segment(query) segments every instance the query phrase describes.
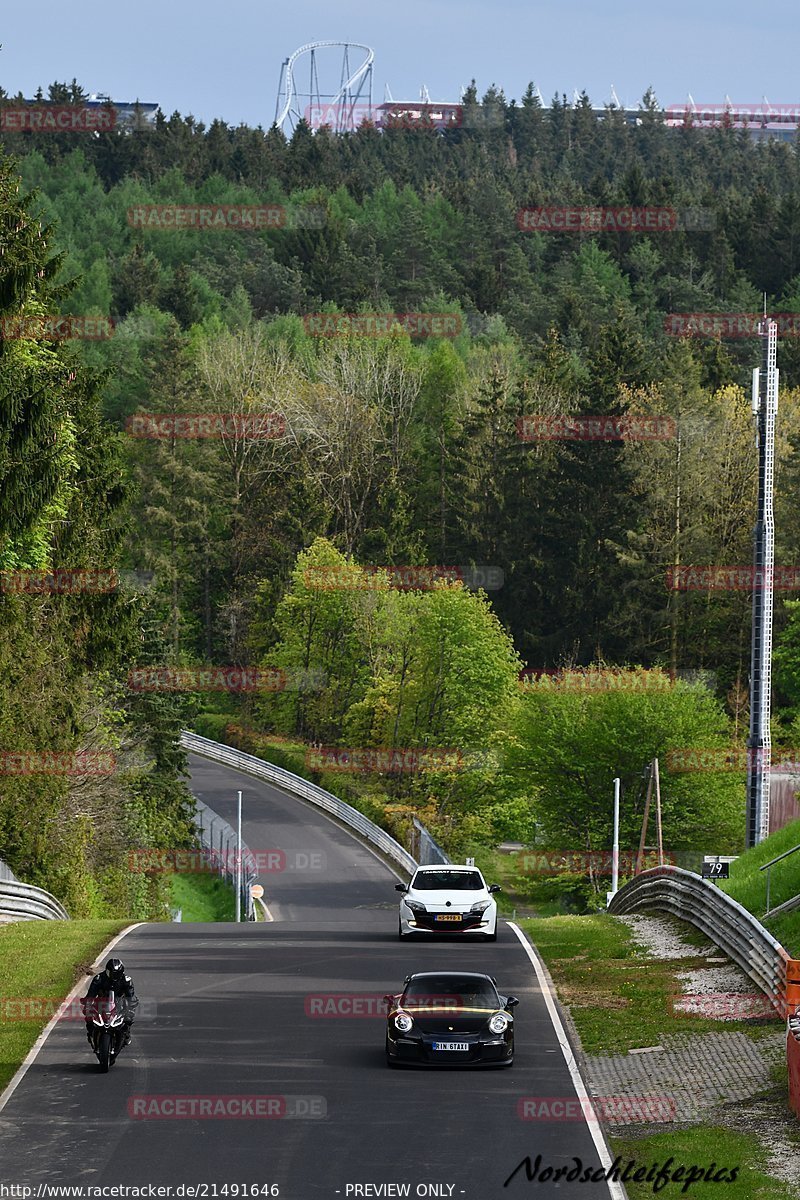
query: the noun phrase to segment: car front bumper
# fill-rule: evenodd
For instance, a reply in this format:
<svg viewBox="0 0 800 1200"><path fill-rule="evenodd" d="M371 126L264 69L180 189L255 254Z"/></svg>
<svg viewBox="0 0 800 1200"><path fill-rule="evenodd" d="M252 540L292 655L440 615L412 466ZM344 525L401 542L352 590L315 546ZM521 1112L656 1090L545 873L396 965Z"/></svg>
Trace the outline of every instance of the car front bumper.
<svg viewBox="0 0 800 1200"><path fill-rule="evenodd" d="M424 1035L420 1037L406 1037L401 1035L396 1038L387 1037L386 1048L387 1058L393 1062L421 1066L501 1066L510 1064L513 1060L513 1038L467 1036L456 1039L455 1035L445 1038L433 1035ZM438 1051L433 1049L434 1042L453 1040L466 1041L469 1047L468 1051Z"/></svg>
<svg viewBox="0 0 800 1200"><path fill-rule="evenodd" d="M401 927L404 933L459 934L492 934L496 932L496 910L478 915L465 914L461 920L436 921L437 916L446 914L431 913L411 915L406 911L400 914Z"/></svg>

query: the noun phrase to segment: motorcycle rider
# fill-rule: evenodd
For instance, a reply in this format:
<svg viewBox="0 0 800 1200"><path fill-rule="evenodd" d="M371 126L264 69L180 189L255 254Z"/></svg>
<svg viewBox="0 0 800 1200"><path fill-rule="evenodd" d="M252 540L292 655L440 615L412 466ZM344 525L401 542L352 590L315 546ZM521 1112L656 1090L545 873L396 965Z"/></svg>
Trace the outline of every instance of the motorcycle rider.
<svg viewBox="0 0 800 1200"><path fill-rule="evenodd" d="M117 958L109 958L103 971L95 975L91 981L86 996L79 1001L86 1018L86 1004L89 999L98 997L107 998L112 991L118 1001L124 1005L124 1013L123 1017L125 1037L122 1047L129 1045L131 1041L131 1029L139 999L136 995L132 979L125 972L124 964ZM86 1022L87 1037L91 1045L93 1041L92 1020L87 1017Z"/></svg>

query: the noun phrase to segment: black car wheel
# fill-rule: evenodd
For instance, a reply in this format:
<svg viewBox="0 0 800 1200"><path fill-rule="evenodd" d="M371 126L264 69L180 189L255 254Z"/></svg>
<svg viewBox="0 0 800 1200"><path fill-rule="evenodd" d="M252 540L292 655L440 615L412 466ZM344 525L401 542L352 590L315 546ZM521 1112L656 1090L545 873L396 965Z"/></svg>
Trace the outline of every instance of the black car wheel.
<svg viewBox="0 0 800 1200"><path fill-rule="evenodd" d="M494 933L484 935L484 940L488 942L495 942L497 939L497 934L496 929Z"/></svg>
<svg viewBox="0 0 800 1200"><path fill-rule="evenodd" d="M402 927L402 923L399 917L398 922L398 931L397 936L400 941L404 940L405 936L406 936L403 931Z"/></svg>

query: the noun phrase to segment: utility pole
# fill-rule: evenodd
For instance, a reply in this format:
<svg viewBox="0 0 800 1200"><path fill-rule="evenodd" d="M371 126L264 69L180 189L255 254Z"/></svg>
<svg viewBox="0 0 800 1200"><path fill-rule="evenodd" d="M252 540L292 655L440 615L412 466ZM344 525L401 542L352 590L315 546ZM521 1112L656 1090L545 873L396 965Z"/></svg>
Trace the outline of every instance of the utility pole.
<svg viewBox="0 0 800 1200"><path fill-rule="evenodd" d="M237 923L241 921L242 865L242 792L238 790L237 819L237 845L236 868L236 912L235 919Z"/></svg>
<svg viewBox="0 0 800 1200"><path fill-rule="evenodd" d="M620 809L620 792L621 782L619 778L614 778L613 783L614 790L613 807L613 837L612 860L612 880L611 891L607 893L607 905L618 890L619 872L619 831Z"/></svg>
<svg viewBox="0 0 800 1200"><path fill-rule="evenodd" d="M771 748L770 733L774 550L773 486L774 474L775 425L778 402L778 369L776 363L777 323L767 319L766 314L758 329L762 344L762 367L753 371L752 408L757 420L758 476L757 520L754 530L754 559L750 691L750 734L748 740L746 844L749 849L765 839L769 831L770 768Z"/></svg>

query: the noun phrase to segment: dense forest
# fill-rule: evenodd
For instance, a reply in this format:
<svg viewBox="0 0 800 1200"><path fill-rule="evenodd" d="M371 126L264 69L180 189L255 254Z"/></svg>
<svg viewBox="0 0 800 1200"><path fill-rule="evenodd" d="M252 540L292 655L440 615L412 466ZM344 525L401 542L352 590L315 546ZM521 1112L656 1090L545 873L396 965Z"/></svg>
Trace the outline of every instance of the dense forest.
<svg viewBox="0 0 800 1200"><path fill-rule="evenodd" d="M587 96L542 106L532 85L519 103L468 89L457 129L363 127L345 136L300 125L289 140L280 132L158 114L153 127L98 133L2 133L0 317L58 314L113 318L113 337L57 342L33 335L2 341L0 568L117 565L145 584L94 597L2 596L5 736L8 748L117 742L139 753L138 765L115 776L122 799L15 781L0 798L0 840L5 856L41 879L65 828L92 880L128 846L187 835L174 733L182 718L218 700L126 689L126 672L143 664L284 665L293 671L326 671L331 684L242 700L236 710L265 732L352 745L477 745L479 729L504 747L505 780L479 771L437 797L436 780L413 793L430 818L504 807L494 833L528 832L528 784L549 752L529 706L550 703L516 689L519 670L604 664L667 671L686 729L716 745L746 730L751 598L748 590L678 589L668 583L683 566L750 563L757 463L748 388L761 351L757 337L673 336L670 314L800 312L800 169L795 146L728 129L668 128L651 92L635 125L612 107L598 120ZM776 562L800 563L800 517L795 499L800 463L800 352L793 336L779 341L781 380L776 483ZM308 553L338 570L438 565L494 581L485 594L449 587L384 594L307 588ZM614 232L542 230L518 218L526 207L666 208L678 216L670 228ZM570 440L520 436L530 420L565 417L658 418L667 437ZM168 227L140 216L156 207L253 206L283 214L267 228ZM796 712L800 622L777 598L779 737L790 738ZM448 670L472 679L473 707L421 673L409 693L409 663L428 664L455 628L488 672L481 685L455 646ZM730 786L707 781L675 790L676 819L689 837L691 798L716 787L720 833L731 844L738 819ZM426 314L370 337L354 322L314 321L315 314ZM668 705L643 733L629 770L663 748L677 718ZM179 416L235 414L215 437L181 437ZM85 96L77 83L51 85L50 100L79 104ZM603 840L602 827L588 818L569 834L585 845ZM147 414L169 415L168 434L146 436ZM540 810L540 827L553 839L558 813ZM41 823L18 814L37 803L48 816ZM241 435L256 417L270 436ZM704 671L717 692L687 682ZM25 682L40 671L41 692ZM0 108L19 102L0 91Z"/></svg>

